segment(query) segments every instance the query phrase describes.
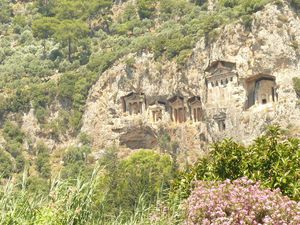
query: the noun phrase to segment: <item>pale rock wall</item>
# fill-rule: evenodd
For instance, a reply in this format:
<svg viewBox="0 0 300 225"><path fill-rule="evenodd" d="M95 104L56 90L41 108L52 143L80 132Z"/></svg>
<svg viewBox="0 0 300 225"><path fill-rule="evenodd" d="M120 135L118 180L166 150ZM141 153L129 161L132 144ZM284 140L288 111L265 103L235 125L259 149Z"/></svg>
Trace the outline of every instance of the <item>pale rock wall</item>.
<svg viewBox="0 0 300 225"><path fill-rule="evenodd" d="M291 45L296 41L300 42L300 19L287 5L281 8L275 5L267 5L264 10L255 14L251 31L246 30L240 23L231 24L219 30L221 35L207 47L203 38L199 41L194 50L194 54L189 60L185 69L178 70L177 65L173 62L157 63L150 52L139 55L129 55L120 60L112 67L103 74L91 90L86 106L86 110L83 119L82 131L87 133L93 138L96 149L102 149L113 144L120 145L120 137L125 148L126 142L143 143L137 147L153 147L157 142L159 130L163 129L169 132L174 140L179 141L179 151L184 152L185 159L191 160L196 157L207 147L206 143L226 137L232 137L241 142L248 143L260 134L268 124L278 123L285 127L294 126L296 132L300 126L300 110L297 104L297 98L292 83L292 77L300 77L299 50ZM156 124L152 123L146 111L141 115L127 116L123 113L120 98L132 92L144 92L149 101L158 97L167 99L177 94L182 95L186 100L190 97L199 95L202 100L205 114L203 122L195 124L189 120L183 124L175 124L170 119L169 112L165 112L163 120ZM230 86L230 102L221 108L211 108L206 100L207 92L204 69L214 60L223 60L236 63L239 77L239 85ZM277 92L279 97L277 102L261 105L255 105L245 111L244 107L248 96L244 85L245 79L260 73L266 73L275 77L278 87ZM221 133L214 117L222 112L226 114L225 124L227 129ZM137 61L130 67L124 63L131 56ZM288 20L282 23L283 18Z"/></svg>
<svg viewBox="0 0 300 225"><path fill-rule="evenodd" d="M48 135L47 135L43 132L37 119L34 114L34 109L32 108L29 112L24 114L22 117L22 122L21 127L22 131L24 131L28 138L24 144L25 149L30 150L35 147L38 142L42 142L46 144L48 147L50 151L65 149L71 146L76 146L80 143L79 142L76 138L72 137L69 135L60 135L59 140L55 140ZM57 109L53 109L49 118L48 117L49 121L50 121L58 117L58 111ZM0 141L0 146L1 144L1 139Z"/></svg>

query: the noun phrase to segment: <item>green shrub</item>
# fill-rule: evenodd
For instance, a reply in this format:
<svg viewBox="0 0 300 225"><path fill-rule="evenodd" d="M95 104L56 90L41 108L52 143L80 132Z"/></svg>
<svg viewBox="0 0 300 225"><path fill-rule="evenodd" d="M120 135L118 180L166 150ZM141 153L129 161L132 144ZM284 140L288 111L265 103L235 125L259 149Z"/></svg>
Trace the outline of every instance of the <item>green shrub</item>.
<svg viewBox="0 0 300 225"><path fill-rule="evenodd" d="M87 159L87 155L90 153L91 149L89 147L85 146L81 147L71 147L67 149L65 153L63 158L64 164L65 165L66 165L78 162L82 162L86 160Z"/></svg>
<svg viewBox="0 0 300 225"><path fill-rule="evenodd" d="M220 1L220 3L222 6L232 8L238 5L239 4L239 0L224 0Z"/></svg>
<svg viewBox="0 0 300 225"><path fill-rule="evenodd" d="M128 21L130 21L138 18L135 6L134 4L128 4L124 10L123 14L122 15L122 16L118 22L121 23Z"/></svg>
<svg viewBox="0 0 300 225"><path fill-rule="evenodd" d="M49 150L45 144L43 143L38 143L36 149L37 155L36 164L37 170L41 175L44 178L50 178L51 174L50 156Z"/></svg>
<svg viewBox="0 0 300 225"><path fill-rule="evenodd" d="M171 158L167 155L161 155L150 150L141 150L129 157L129 158L122 161L120 167L124 174L128 179L124 179L124 188L129 188L125 191L128 191L128 195L130 195L130 189L134 186L136 187L135 191L137 192L135 196L133 196L133 200L137 200L134 198L144 193L149 200L155 198L157 194L166 183L170 180L171 176L172 163Z"/></svg>
<svg viewBox="0 0 300 225"><path fill-rule="evenodd" d="M176 57L176 62L179 64L177 65L184 66L187 60L192 54L192 50L188 49L184 50L182 50L179 54L177 58Z"/></svg>
<svg viewBox="0 0 300 225"><path fill-rule="evenodd" d="M49 192L50 188L49 182L45 179L37 176L30 176L26 181L26 189L29 193L30 194L34 196L44 196L41 194L46 194ZM34 218L33 216L32 220Z"/></svg>
<svg viewBox="0 0 300 225"><path fill-rule="evenodd" d="M171 158L167 155L159 155L153 151L141 150L133 154L126 159L119 161L117 160L117 154L116 150L111 150L102 160L107 166L108 176L108 193L105 200L104 207L108 214L118 215L121 211L125 217L131 215L141 196L143 196L143 201L145 205L149 205L154 202L163 189L165 188L172 176L172 171L173 167Z"/></svg>
<svg viewBox="0 0 300 225"><path fill-rule="evenodd" d="M22 149L23 151L22 145L21 143L14 141L8 141L5 145L5 150L10 153L13 158L17 158L18 156L22 154Z"/></svg>
<svg viewBox="0 0 300 225"><path fill-rule="evenodd" d="M91 137L87 134L82 132L81 134L80 132L79 138L81 143L86 146L90 146L92 142L92 141Z"/></svg>
<svg viewBox="0 0 300 225"><path fill-rule="evenodd" d="M291 5L297 10L299 10L300 8L300 0L291 0Z"/></svg>
<svg viewBox="0 0 300 225"><path fill-rule="evenodd" d="M251 14L263 9L263 8L266 4L267 2L268 4L268 0L249 0L245 1L242 1L242 4L241 4L246 13Z"/></svg>
<svg viewBox="0 0 300 225"><path fill-rule="evenodd" d="M294 89L296 92L298 98L300 98L300 78L294 77L293 79L293 83Z"/></svg>
<svg viewBox="0 0 300 225"><path fill-rule="evenodd" d="M37 107L35 110L35 115L38 121L38 122L42 124L46 122L46 118L49 116L49 111L46 109L42 107Z"/></svg>
<svg viewBox="0 0 300 225"><path fill-rule="evenodd" d="M15 161L16 167L15 165L16 169L16 172L19 173L23 171L24 171L26 161L25 158L22 153L20 154L17 156L16 156Z"/></svg>
<svg viewBox="0 0 300 225"><path fill-rule="evenodd" d="M161 16L163 20L166 20L171 18L182 17L185 15L189 15L191 12L193 8L197 8L191 4L187 1L181 0L161 0L160 3L160 14L161 12L160 18Z"/></svg>
<svg viewBox="0 0 300 225"><path fill-rule="evenodd" d="M74 91L74 87L77 80L77 78L75 74L71 73L65 73L61 78L59 82L58 89L58 95L63 103L67 102L71 102L73 101Z"/></svg>
<svg viewBox="0 0 300 225"><path fill-rule="evenodd" d="M29 44L27 45L31 44L32 40L33 42L33 35L31 31L27 30L23 31L25 32L22 32L20 41L21 41L22 44Z"/></svg>
<svg viewBox="0 0 300 225"><path fill-rule="evenodd" d="M15 140L8 140L6 144L4 145L5 149L14 159L14 172L18 173L23 171L24 170L26 161L24 156L23 153L24 149L23 148L22 143L18 142Z"/></svg>
<svg viewBox="0 0 300 225"><path fill-rule="evenodd" d="M29 91L25 89L20 89L17 89L15 93L11 96L9 98L7 102L8 102L7 110L11 112L28 112L30 108L30 103L31 97Z"/></svg>
<svg viewBox="0 0 300 225"><path fill-rule="evenodd" d="M245 15L241 17L242 23L246 29L247 30L251 30L252 26L253 19L252 16L248 15Z"/></svg>
<svg viewBox="0 0 300 225"><path fill-rule="evenodd" d="M7 113L8 103L7 98L3 97L5 96L0 95L0 118L1 120L3 116Z"/></svg>
<svg viewBox="0 0 300 225"><path fill-rule="evenodd" d="M138 0L137 4L138 8L138 13L141 19L149 18L153 18L155 12L157 1L158 0Z"/></svg>
<svg viewBox="0 0 300 225"><path fill-rule="evenodd" d="M123 56L122 52L107 52L105 53L99 53L91 56L90 63L89 61L88 68L93 71L102 72L109 68L122 54Z"/></svg>
<svg viewBox="0 0 300 225"><path fill-rule="evenodd" d="M300 139L293 138L287 139L283 136L281 131L277 126L269 128L266 134L256 139L252 145L246 147L231 140L227 140L214 144L212 152L206 157L200 160L189 172L182 174L181 178L174 184L175 189L184 197L187 197L192 186L192 181L196 179L203 180L215 180L236 179L245 176L253 180L260 181L263 185L274 189L279 188L286 195L296 200L300 200L300 182L299 167L300 159L299 150Z"/></svg>
<svg viewBox="0 0 300 225"><path fill-rule="evenodd" d="M299 42L295 40L291 41L291 42L290 46L294 48L295 50L299 49Z"/></svg>
<svg viewBox="0 0 300 225"><path fill-rule="evenodd" d="M78 131L81 126L81 119L84 108L85 103L89 92L90 87L93 85L96 80L97 76L95 73L84 71L74 73L65 73L61 78L58 85L58 96L63 107L68 110L67 115L62 116L65 118L62 122L66 124L62 125L67 127L73 131ZM85 74L85 76L82 75Z"/></svg>
<svg viewBox="0 0 300 225"><path fill-rule="evenodd" d="M4 125L3 129L3 133L4 137L6 140L7 141L13 140L18 143L23 143L23 140L25 136L23 132L21 130L16 124L9 121L7 121Z"/></svg>
<svg viewBox="0 0 300 225"><path fill-rule="evenodd" d="M154 52L156 58L158 58L164 55L170 60L177 56L182 52L180 51L190 50L192 47L194 43L194 39L190 36L185 36L181 30L178 30L178 25L172 23L167 25L166 26L164 30L154 39L152 43L153 43L151 47Z"/></svg>
<svg viewBox="0 0 300 225"><path fill-rule="evenodd" d="M45 131L49 136L50 137L56 140L59 140L61 135L65 134L72 129L70 121L72 116L73 111L64 110L60 110L58 113L58 117L52 120L48 123L47 123L42 126Z"/></svg>
<svg viewBox="0 0 300 225"><path fill-rule="evenodd" d="M11 158L8 153L7 153L2 149L0 147L0 176L6 178L7 178L12 175L13 171L13 164Z"/></svg>
<svg viewBox="0 0 300 225"><path fill-rule="evenodd" d="M112 30L117 33L122 35L129 34L130 32L132 33L134 29L139 28L137 27L142 27L143 24L142 21L136 18L132 20L124 22L125 23L115 24L112 28Z"/></svg>
<svg viewBox="0 0 300 225"><path fill-rule="evenodd" d="M62 171L62 178L70 180L71 182L75 180L76 180L77 177L81 177L85 178L89 176L92 172L92 166L88 165L87 158L91 150L90 148L86 146L81 146L83 147L71 147L67 149L63 157L64 167Z"/></svg>
<svg viewBox="0 0 300 225"><path fill-rule="evenodd" d="M46 123L47 119L48 118L50 113L48 107L52 104L55 99L57 90L56 84L52 82L46 82L48 83L37 85L33 85L31 89L31 93L33 100L32 100L34 111L34 113L38 121L42 124Z"/></svg>
<svg viewBox="0 0 300 225"><path fill-rule="evenodd" d="M4 0L0 0L0 23L9 23L11 20L13 14L12 9L9 3L9 1Z"/></svg>

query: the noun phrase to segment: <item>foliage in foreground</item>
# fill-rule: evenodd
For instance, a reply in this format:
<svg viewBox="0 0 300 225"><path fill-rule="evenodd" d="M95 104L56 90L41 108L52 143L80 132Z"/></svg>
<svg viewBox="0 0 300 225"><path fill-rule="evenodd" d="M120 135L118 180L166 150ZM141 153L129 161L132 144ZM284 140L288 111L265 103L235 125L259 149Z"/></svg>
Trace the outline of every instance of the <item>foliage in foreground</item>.
<svg viewBox="0 0 300 225"><path fill-rule="evenodd" d="M108 217L114 217L121 214L126 218L135 213L135 208L139 203L141 195L142 196L144 204L148 206L154 203L158 197L166 187L172 178L172 163L171 158L167 155L161 155L149 150L141 150L131 155L129 158L122 160L117 160L117 151L113 148L108 151L102 160L101 160L106 169L106 174L101 189L106 191L102 206L107 218Z"/></svg>
<svg viewBox="0 0 300 225"><path fill-rule="evenodd" d="M97 172L95 171L89 180L85 182L78 180L77 181L76 185L71 187L68 182L57 181L53 182L49 191L49 195L40 195L36 193L31 193L26 186L27 179L24 175L23 183L16 185L10 181L5 185L1 186L0 193L0 203L1 207L0 224L46 224L84 224L91 221L92 216L97 212L92 211L92 197L95 190L95 185ZM18 185L22 186L21 190L18 189Z"/></svg>
<svg viewBox="0 0 300 225"><path fill-rule="evenodd" d="M279 188L283 194L288 196L296 200L300 200L300 139L294 138L288 138L283 135L283 131L278 126L271 126L265 134L257 138L252 145L246 147L230 139L215 143L212 147L212 152L203 158L189 171L180 175L174 185L174 192L180 195L180 198L187 198L195 180L222 180L229 179L234 180L244 176L256 181L261 181L262 185L274 189Z"/></svg>
<svg viewBox="0 0 300 225"><path fill-rule="evenodd" d="M206 225L213 224L295 224L300 224L300 203L291 200L287 197L282 196L280 190L271 191L270 189L262 189L259 184L245 178L241 178L234 181L227 180L223 182L210 182L200 181L196 183L196 187L192 192L188 200L188 213L187 224L193 225L200 224Z"/></svg>
<svg viewBox="0 0 300 225"><path fill-rule="evenodd" d="M152 151L146 150L141 150L122 160L117 159L117 149L108 150L100 163L102 169L96 169L90 173L85 172L84 164L81 164L83 152L79 152L75 155L75 151L81 149L70 149L65 156L64 161L67 162L67 169L70 172L69 164L76 166L77 178L73 173L68 173L70 177L62 179L66 173L63 173L61 178L48 183L41 183L39 179L27 178L25 173L22 181L16 183L10 180L1 179L3 183L0 187L0 203L1 207L0 224L36 224L41 225L98 224L141 224L140 220L143 220L142 224L152 224L150 215L154 209L164 186L170 181L172 174L172 165L171 158L166 155L160 155ZM169 220L173 218L166 216L160 220ZM39 152L44 155L44 150ZM41 162L45 162L42 157ZM81 172L79 167L83 167Z"/></svg>
<svg viewBox="0 0 300 225"><path fill-rule="evenodd" d="M282 195L280 190L271 191L270 189L261 188L260 184L244 178L233 181L227 180L223 182L216 182L198 181L188 200L180 203L167 204L166 199L159 199L150 206L142 194L136 198L139 199L133 209L134 212L128 217L124 218L121 212L118 216L107 217L106 212L96 207L95 197L100 192L97 189L97 183L103 171L99 173L94 172L92 177L88 180L84 181L77 180L76 185L70 186L69 182L59 180L52 183L48 197L29 193L24 182L23 187L19 192L17 187L10 182L5 186L0 189L0 202L3 207L0 219L0 224L34 224L43 225L96 224L112 224L116 225L121 224L135 225L139 224L150 225L181 224L185 223L190 224L235 224L245 222L249 224L299 224L300 220L300 203L297 203Z"/></svg>
<svg viewBox="0 0 300 225"><path fill-rule="evenodd" d="M248 210L253 211L255 220L260 221L271 218L275 223L286 217L274 217L281 208L282 204L287 204L286 209L291 206L290 213L294 212L294 203L289 203L288 198L280 195L287 195L294 200L299 200L300 140L296 138L287 138L278 127L270 127L266 134L256 139L252 145L246 147L231 140L227 140L214 144L211 153L202 159L186 173L180 174L179 178L171 185L175 175L179 173L175 165L177 160L166 154L159 154L150 150L142 150L134 152L128 157L120 159L118 149L114 147L105 151L98 162L102 169L98 172L92 172L95 165L91 157L88 137L83 136L81 141L87 145L68 148L63 157L63 166L60 179L54 181L49 163L49 151L42 143L33 149L37 159L35 164L38 172L35 176L30 169L24 168L31 174L29 178L24 177L21 182L19 175L13 176L13 182L8 180L14 167L13 157L0 151L0 157L5 163L0 169L5 177L1 178L0 195L0 203L2 210L0 217L0 224L126 224L180 224L187 220L186 207L186 198L192 199L194 205L205 212L198 216L199 211L195 212L199 221L204 222L207 217L211 217L205 207L216 203L211 200L221 201L231 209L225 209L226 216L234 221L234 217L229 217L237 210L242 216L243 209L238 209L240 201L236 202L234 198L243 196L249 206ZM22 142L22 133L12 124L6 124L5 129L5 138L11 142ZM248 181L244 183L238 179L245 176L255 181L260 181L261 188L279 189L275 191L259 189L258 184L251 186ZM269 206L261 201L260 197L270 201L278 206L269 209L260 214L260 208ZM195 182L198 192L205 196L195 198ZM252 196L256 199L246 198L249 190L253 191ZM283 215L290 215L290 219L297 219L293 214L287 214L284 210ZM231 194L232 189L237 191L237 195ZM210 203L202 200L211 197ZM218 210L223 210L223 204L221 208L210 206ZM233 183L227 182L220 181L230 179ZM191 224L194 217L188 217Z"/></svg>

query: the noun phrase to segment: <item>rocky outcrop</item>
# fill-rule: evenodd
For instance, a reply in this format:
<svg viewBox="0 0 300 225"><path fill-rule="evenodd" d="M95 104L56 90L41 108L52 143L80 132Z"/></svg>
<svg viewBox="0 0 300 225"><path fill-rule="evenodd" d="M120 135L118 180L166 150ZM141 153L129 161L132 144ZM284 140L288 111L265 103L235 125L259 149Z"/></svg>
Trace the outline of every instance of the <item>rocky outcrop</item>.
<svg viewBox="0 0 300 225"><path fill-rule="evenodd" d="M157 146L157 142L158 142L155 134L151 128L147 127L134 127L128 130L120 136L120 145L122 145L132 149L140 149L144 148L149 149L154 148Z"/></svg>
<svg viewBox="0 0 300 225"><path fill-rule="evenodd" d="M170 134L173 140L179 143L179 151L190 154L192 159L206 149L206 143L226 137L232 137L239 141L248 143L261 133L267 125L277 123L285 127L293 126L296 131L300 126L300 111L296 94L293 88L292 77L300 77L299 50L296 43L300 43L300 19L287 5L279 6L270 4L266 6L264 10L254 14L251 30L238 22L219 29L219 36L211 43L207 44L204 39L199 40L185 68L180 68L173 62L157 63L151 53L132 54L121 59L112 67L103 74L91 90L86 106L86 110L83 119L82 131L87 133L93 138L95 147L101 149L114 143L131 149L142 148L153 148L159 141L159 131L164 130ZM273 94L278 96L253 105L249 108L245 107L250 95L247 89L248 80L261 74L273 77L276 83ZM153 101L159 100L166 101L176 95L183 97L187 113L187 121L179 124L171 120L172 111L169 106L164 110L161 121L153 122L148 107ZM231 85L225 83L231 81L225 79L217 94L210 89L206 79L209 75L205 70L209 65L220 60L235 63L236 67L233 72L237 74L237 81ZM129 115L122 106L122 97L132 92L143 93L146 97L146 108L142 113L135 115ZM200 122L193 122L190 118L187 100L194 96L200 96L202 102L203 118ZM210 90L216 104L211 104L207 97ZM221 99L222 93L230 93L230 95ZM129 60L134 58L134 63L126 64ZM229 91L222 92L221 88L224 88Z"/></svg>

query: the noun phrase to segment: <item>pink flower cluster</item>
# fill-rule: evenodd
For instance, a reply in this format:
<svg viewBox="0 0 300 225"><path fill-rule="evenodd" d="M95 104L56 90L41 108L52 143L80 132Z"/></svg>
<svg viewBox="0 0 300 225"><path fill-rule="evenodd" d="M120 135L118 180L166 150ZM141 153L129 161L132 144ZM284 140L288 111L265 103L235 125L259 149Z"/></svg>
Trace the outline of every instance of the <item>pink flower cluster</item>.
<svg viewBox="0 0 300 225"><path fill-rule="evenodd" d="M245 178L242 178L234 181L227 180L223 182L209 182L199 181L196 183L196 187L191 194L187 201L187 217L186 224L191 225L199 224L203 225L210 224L271 224L285 225L283 224L300 225L300 202L298 203L281 194L280 190L273 191L269 189L262 189L259 184Z"/></svg>

